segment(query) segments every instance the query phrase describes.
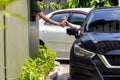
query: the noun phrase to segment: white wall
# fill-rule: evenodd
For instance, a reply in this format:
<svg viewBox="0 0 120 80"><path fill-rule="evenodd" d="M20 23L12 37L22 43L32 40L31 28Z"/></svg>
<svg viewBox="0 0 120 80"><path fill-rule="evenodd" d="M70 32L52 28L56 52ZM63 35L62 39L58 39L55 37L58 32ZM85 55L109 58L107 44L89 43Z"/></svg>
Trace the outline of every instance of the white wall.
<svg viewBox="0 0 120 80"><path fill-rule="evenodd" d="M6 77L7 80L15 80L19 77L21 69L22 69L23 65L24 61L25 62L29 55L29 45L28 28L28 5L27 0L19 0L10 5L6 7L9 11L23 15L26 19L26 20L19 19L14 17L6 17L5 20L2 18L4 17L0 15L0 24L1 24L5 23L8 28L6 30L5 28L5 33L4 35L3 30L0 29L0 80L5 80L4 78ZM6 66L6 75L4 75L5 73L4 69L5 65L4 67L4 62L7 64L5 64ZM4 20L4 22L2 21Z"/></svg>
<svg viewBox="0 0 120 80"><path fill-rule="evenodd" d="M5 73L4 60L4 30L0 28L0 80L5 80L5 74L4 71ZM0 15L0 25L3 25L3 15Z"/></svg>

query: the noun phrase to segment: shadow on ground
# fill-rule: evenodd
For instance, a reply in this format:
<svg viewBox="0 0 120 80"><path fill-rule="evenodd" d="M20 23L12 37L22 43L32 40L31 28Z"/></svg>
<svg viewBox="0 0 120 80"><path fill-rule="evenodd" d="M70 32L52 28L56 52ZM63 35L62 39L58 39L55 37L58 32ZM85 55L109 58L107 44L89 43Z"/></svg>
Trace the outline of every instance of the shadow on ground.
<svg viewBox="0 0 120 80"><path fill-rule="evenodd" d="M64 73L60 75L59 76L57 80L69 80L69 73Z"/></svg>

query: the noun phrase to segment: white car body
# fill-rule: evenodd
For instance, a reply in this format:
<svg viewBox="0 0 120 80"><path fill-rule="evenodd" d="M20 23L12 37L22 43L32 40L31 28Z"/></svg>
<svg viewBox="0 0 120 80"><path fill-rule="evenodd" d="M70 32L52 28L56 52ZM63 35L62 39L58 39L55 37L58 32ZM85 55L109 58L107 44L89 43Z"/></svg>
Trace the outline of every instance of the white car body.
<svg viewBox="0 0 120 80"><path fill-rule="evenodd" d="M39 40L42 40L45 44L47 46L50 48L52 48L56 51L57 55L56 53L56 59L69 59L69 53L71 52L69 52L73 42L75 39L73 36L70 36L66 34L66 30L68 27L69 26L64 27L53 25L48 25L44 24L47 22L42 19L40 19L39 22ZM71 10L75 10L82 11L88 13L89 13L90 10L91 12L91 8L77 8L73 9L66 9L54 11L50 13L47 15L45 16L49 18L54 14L54 13L64 11Z"/></svg>

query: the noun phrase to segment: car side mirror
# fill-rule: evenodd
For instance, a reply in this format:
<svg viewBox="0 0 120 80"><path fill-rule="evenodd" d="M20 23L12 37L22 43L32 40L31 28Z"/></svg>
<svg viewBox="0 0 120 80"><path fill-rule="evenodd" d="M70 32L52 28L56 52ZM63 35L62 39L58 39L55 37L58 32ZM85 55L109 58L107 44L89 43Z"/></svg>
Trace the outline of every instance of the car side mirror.
<svg viewBox="0 0 120 80"><path fill-rule="evenodd" d="M74 38L78 38L79 36L79 31L75 28L67 28L67 31L66 31L68 35L72 35L76 37Z"/></svg>

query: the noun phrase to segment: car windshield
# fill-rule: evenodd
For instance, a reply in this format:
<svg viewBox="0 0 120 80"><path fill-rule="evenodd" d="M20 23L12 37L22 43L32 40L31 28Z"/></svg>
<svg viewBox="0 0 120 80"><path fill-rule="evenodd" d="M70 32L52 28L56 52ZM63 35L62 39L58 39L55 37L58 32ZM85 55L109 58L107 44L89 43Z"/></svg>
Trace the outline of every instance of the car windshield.
<svg viewBox="0 0 120 80"><path fill-rule="evenodd" d="M89 20L88 18L86 25L85 23L85 31L88 32L103 32L107 33L112 32L120 32L120 10L108 10L104 11L105 10L101 11L96 11L90 14Z"/></svg>

